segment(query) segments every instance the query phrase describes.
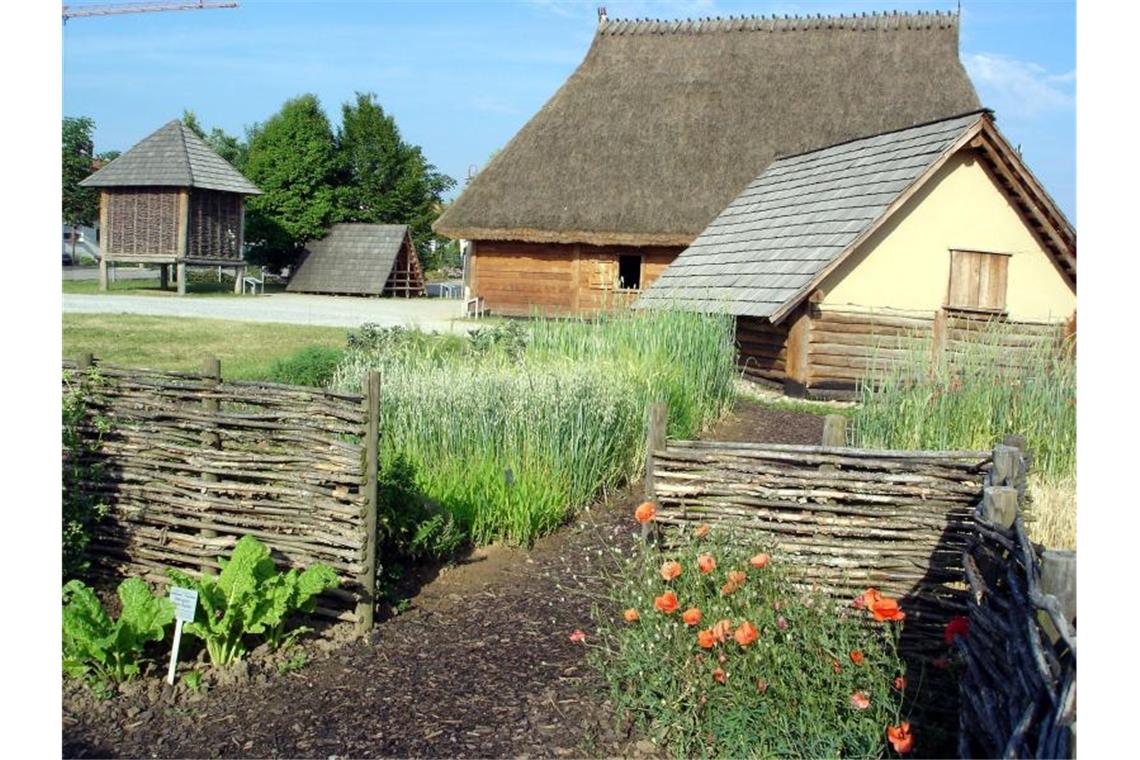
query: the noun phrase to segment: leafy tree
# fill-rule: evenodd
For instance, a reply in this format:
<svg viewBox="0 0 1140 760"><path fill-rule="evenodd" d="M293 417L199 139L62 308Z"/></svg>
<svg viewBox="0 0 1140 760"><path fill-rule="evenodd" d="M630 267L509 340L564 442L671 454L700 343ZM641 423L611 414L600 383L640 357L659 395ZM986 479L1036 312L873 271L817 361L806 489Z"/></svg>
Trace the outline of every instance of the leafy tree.
<svg viewBox="0 0 1140 760"><path fill-rule="evenodd" d="M78 183L93 173L93 139L94 121L88 117L64 117L62 127L62 221L72 227L93 225L98 218L99 208L98 193L93 189L80 187Z"/></svg>
<svg viewBox="0 0 1140 760"><path fill-rule="evenodd" d="M264 123L249 130L248 153L243 169L247 177L264 191L264 195L251 197L247 202L246 237L251 246L250 261L278 270L295 262L305 242L323 235L334 218L336 202L337 161L333 131L316 95L307 94L287 101L279 112Z"/></svg>
<svg viewBox="0 0 1140 760"><path fill-rule="evenodd" d="M98 153L95 157L97 161L105 165L119 157L123 153L118 150L109 150Z"/></svg>
<svg viewBox="0 0 1140 760"><path fill-rule="evenodd" d="M342 105L342 123L337 136L340 169L336 221L345 221L409 225L422 258L428 254L432 237L431 225L442 210L442 195L456 184L453 179L441 173L427 161L419 147L404 142L393 117L386 114L373 93L357 93L355 101Z"/></svg>
<svg viewBox="0 0 1140 760"><path fill-rule="evenodd" d="M208 134L199 121L194 111L188 109L184 109L181 120L184 125L201 138L217 153L229 163L240 171L244 165L248 151L247 143L236 137L230 135L220 128L214 127Z"/></svg>

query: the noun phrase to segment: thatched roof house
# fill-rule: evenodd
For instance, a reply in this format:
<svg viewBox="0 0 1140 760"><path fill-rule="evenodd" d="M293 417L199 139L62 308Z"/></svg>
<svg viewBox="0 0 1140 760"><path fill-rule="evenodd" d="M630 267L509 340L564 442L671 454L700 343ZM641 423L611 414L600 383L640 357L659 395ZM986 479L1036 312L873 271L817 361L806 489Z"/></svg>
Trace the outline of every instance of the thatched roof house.
<svg viewBox="0 0 1140 760"><path fill-rule="evenodd" d="M679 307L737 315L737 340L746 371L757 379L790 383L799 390L850 390L875 359L891 359L892 348L881 340L902 334L924 334L954 341L979 320L999 319L1017 326L1013 331L1036 336L1069 319L1075 311L1076 231L996 127L989 111L977 111L921 125L859 139L774 161L729 203L639 300L638 308Z"/></svg>
<svg viewBox="0 0 1140 760"><path fill-rule="evenodd" d="M977 108L979 100L958 58L958 16L902 13L866 17L750 18L685 21L631 21L602 19L586 59L563 86L478 175L435 224L436 232L475 241L470 287L494 310L524 312L533 304L549 311L586 311L633 300L726 204L777 156L798 153L864 135L905 127Z"/></svg>
<svg viewBox="0 0 1140 760"><path fill-rule="evenodd" d="M178 120L172 120L79 183L84 187L100 188L101 266L101 288L106 288L106 266L120 262L161 264L164 284L171 266L177 266L179 291L184 293L186 265L235 267L235 289L240 290L244 233L244 195L261 195L261 191Z"/></svg>
<svg viewBox="0 0 1140 760"><path fill-rule="evenodd" d="M406 297L423 295L425 289L422 268L407 225L391 225L356 223L341 223L333 225L323 238L308 242L297 270L290 279L287 290L293 292L357 295L398 295Z"/></svg>

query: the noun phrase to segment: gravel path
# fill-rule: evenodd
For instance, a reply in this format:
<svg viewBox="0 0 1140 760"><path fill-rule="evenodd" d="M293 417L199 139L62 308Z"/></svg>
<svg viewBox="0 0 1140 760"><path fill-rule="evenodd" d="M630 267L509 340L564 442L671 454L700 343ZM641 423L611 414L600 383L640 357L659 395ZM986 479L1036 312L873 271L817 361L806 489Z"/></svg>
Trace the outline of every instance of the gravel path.
<svg viewBox="0 0 1140 760"><path fill-rule="evenodd" d="M276 293L249 297L165 298L147 296L63 294L63 309L64 313L120 313L325 326L358 327L366 322L385 326L417 327L426 331L451 332L466 332L478 326L476 322L460 319L461 302L457 300L428 298L410 299L345 297Z"/></svg>

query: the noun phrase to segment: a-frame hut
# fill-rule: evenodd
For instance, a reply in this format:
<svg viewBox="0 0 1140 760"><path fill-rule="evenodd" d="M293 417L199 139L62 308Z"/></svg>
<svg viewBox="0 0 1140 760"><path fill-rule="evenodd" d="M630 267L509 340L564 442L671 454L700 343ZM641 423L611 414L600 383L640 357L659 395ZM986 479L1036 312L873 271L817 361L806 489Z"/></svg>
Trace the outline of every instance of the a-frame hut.
<svg viewBox="0 0 1140 760"><path fill-rule="evenodd" d="M178 120L172 120L80 183L84 187L99 188L101 237L100 289L107 289L107 267L120 263L159 264L164 287L174 266L179 294L185 293L187 266L233 267L235 278L235 292L240 292L244 268L244 197L262 192Z"/></svg>
<svg viewBox="0 0 1140 760"><path fill-rule="evenodd" d="M411 297L425 295L425 286L422 267L407 225L390 225L359 223L334 224L323 238L308 243L296 271L290 279L286 291L340 295L375 295Z"/></svg>
<svg viewBox="0 0 1140 760"><path fill-rule="evenodd" d="M740 364L747 378L782 387L794 396L851 397L870 372L894 362L910 362L915 337L952 357L992 321L1004 324L991 339L1012 357L1029 346L1061 339L1076 310L1076 231L984 110L777 159L741 192L638 300L637 308L682 308L735 315Z"/></svg>
<svg viewBox="0 0 1140 760"><path fill-rule="evenodd" d="M437 233L471 241L467 286L493 311L506 314L586 313L631 303L753 178L775 159L870 134L906 127L978 108L980 103L958 55L959 16L935 13L894 13L852 17L756 17L670 21L600 19L593 42L581 65L544 106L476 176L433 226Z"/></svg>

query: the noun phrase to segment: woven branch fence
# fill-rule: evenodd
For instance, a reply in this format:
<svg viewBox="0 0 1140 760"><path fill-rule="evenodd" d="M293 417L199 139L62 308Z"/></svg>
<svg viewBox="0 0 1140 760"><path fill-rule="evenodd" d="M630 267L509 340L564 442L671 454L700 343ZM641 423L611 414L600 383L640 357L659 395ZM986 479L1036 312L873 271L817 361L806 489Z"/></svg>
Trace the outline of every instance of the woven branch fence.
<svg viewBox="0 0 1140 760"><path fill-rule="evenodd" d="M64 364L64 383L85 383L87 416L80 432L100 442L91 456L99 477L73 484L110 508L107 516L96 528L87 550L94 574L115 577L130 573L167 584L166 568L178 568L193 576L219 572L218 556L227 556L242 535L252 535L267 545L280 567L302 567L319 562L333 567L342 584L318 598L318 615L372 626L376 567L375 552L379 378L370 374L363 395L336 393L320 389L255 382L222 381L219 361L207 360L201 373L151 371L94 365L90 355ZM107 432L99 432L99 420L109 423Z"/></svg>
<svg viewBox="0 0 1140 760"><path fill-rule="evenodd" d="M1025 493L1025 458L1011 456L1004 465L997 458L975 518L976 535L962 557L970 589L968 634L954 639L954 645L966 666L960 679L960 724L958 752L961 757L1018 757L1057 758L1074 756L1076 710L1075 553L1039 549L1028 540L1019 507Z"/></svg>

